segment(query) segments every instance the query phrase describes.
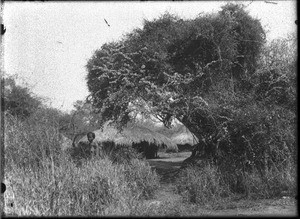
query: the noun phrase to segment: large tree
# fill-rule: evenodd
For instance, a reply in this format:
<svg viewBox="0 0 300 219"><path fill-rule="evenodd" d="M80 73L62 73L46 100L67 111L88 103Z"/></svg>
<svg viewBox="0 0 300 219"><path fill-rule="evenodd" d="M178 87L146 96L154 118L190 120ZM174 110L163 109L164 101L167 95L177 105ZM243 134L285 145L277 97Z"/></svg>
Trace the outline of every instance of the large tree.
<svg viewBox="0 0 300 219"><path fill-rule="evenodd" d="M253 133L260 132L267 133L269 124L266 120L269 112L264 102L256 98L259 82L256 69L261 68L259 60L265 41L265 33L259 20L253 18L247 13L242 5L232 4L227 4L216 14L201 15L194 19L183 20L168 13L153 21L145 21L143 28L135 30L117 42L104 44L100 49L96 51L87 64L87 82L90 93L89 99L102 117L102 123L110 120L115 122L121 127L133 118L138 112L145 115L154 115L168 127L171 123L172 119L176 118L181 122L195 135L206 144L208 149L214 149L218 141L223 141L223 149L239 156L247 152L249 157L249 150L247 151L247 139L256 137ZM206 154L212 153L216 155L215 150L206 150ZM245 145L243 150L239 145L241 141Z"/></svg>
<svg viewBox="0 0 300 219"><path fill-rule="evenodd" d="M87 77L91 103L98 108L103 117L103 121L112 120L118 121L124 124L130 119L129 113L137 109L143 112L154 114L167 125L173 118L177 118L197 135L199 131L192 116L196 116L203 120L207 120L212 111L210 101L216 102L214 95L225 89L229 92L234 91L236 80L253 73L253 68L256 64L256 58L264 41L264 32L259 21L250 17L244 10L243 6L228 4L217 14L200 16L193 20L183 20L171 15L167 14L154 21L146 21L143 29L138 29L127 35L123 41L103 45L101 49L96 51L92 58L88 61L87 68L89 73ZM220 84L224 87L219 88Z"/></svg>

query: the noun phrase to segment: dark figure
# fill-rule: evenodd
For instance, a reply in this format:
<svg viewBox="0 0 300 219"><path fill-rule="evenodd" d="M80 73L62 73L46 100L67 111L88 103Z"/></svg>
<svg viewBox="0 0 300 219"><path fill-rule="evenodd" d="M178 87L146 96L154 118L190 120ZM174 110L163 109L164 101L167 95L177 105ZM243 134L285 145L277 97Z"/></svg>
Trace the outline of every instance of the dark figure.
<svg viewBox="0 0 300 219"><path fill-rule="evenodd" d="M99 146L101 146L96 142L94 141L95 137L95 133L91 132L89 132L88 134L87 132L88 145L87 150L89 150L92 155L99 157L100 155L100 150Z"/></svg>
<svg viewBox="0 0 300 219"><path fill-rule="evenodd" d="M95 134L93 132L89 132L88 134L87 132L87 137L88 141L80 142L78 143L78 147L81 159L82 158L90 158L93 153L94 155L97 151L97 143L93 142L95 138Z"/></svg>
<svg viewBox="0 0 300 219"><path fill-rule="evenodd" d="M92 143L95 138L95 133L91 132L87 133L87 138L90 143Z"/></svg>

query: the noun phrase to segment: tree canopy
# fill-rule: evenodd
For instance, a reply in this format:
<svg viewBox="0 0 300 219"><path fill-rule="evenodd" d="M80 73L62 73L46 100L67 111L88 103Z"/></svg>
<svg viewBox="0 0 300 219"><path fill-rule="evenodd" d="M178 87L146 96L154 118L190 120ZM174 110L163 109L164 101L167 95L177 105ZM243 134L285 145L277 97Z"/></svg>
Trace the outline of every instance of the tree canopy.
<svg viewBox="0 0 300 219"><path fill-rule="evenodd" d="M144 29L136 29L121 41L103 45L101 49L96 51L92 58L88 62L87 66L88 72L88 88L91 93L90 100L101 112L103 120L115 120L125 124L129 119L129 113L137 109L142 112L154 114L166 124L169 124L170 120L175 117L185 124L188 123L193 113L207 117L208 105L209 100L213 94L218 94L218 90L234 88L236 80L254 73L253 68L257 63L257 59L264 41L264 32L259 21L250 17L240 5L227 4L218 14L200 16L193 20L183 20L169 14L165 14L160 18L153 21L145 21ZM223 88L216 88L222 84Z"/></svg>
<svg viewBox="0 0 300 219"><path fill-rule="evenodd" d="M210 147L218 141L223 141L227 151L237 150L241 153L246 153L247 146L247 140L252 139L259 143L257 132L267 136L270 132L272 122L269 118L271 108L276 115L286 116L286 120L282 119L276 121L286 125L294 115L287 104L292 107L295 103L294 91L290 86L295 66L293 62L288 65L278 66L269 66L264 63L272 54L266 54L265 39L265 33L259 20L251 17L242 5L229 3L223 6L219 13L200 15L194 19L184 20L167 13L152 21L145 21L142 29L136 29L117 42L107 43L94 53L86 65L88 71L87 82L90 94L88 98L101 116L101 124L110 120L116 123L121 127L125 125L139 113L145 115L153 115L167 126L171 124L172 119L176 118L181 122L195 135ZM265 79L271 75L276 82ZM237 142L244 142L245 150ZM266 143L271 139L266 138ZM261 141L260 145L266 145Z"/></svg>

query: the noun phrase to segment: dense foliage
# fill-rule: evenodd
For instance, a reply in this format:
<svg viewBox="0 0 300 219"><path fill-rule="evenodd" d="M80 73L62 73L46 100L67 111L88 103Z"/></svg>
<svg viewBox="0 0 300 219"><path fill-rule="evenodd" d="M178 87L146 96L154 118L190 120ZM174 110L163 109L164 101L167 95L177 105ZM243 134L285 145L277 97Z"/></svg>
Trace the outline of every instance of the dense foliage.
<svg viewBox="0 0 300 219"><path fill-rule="evenodd" d="M200 141L197 154L201 157L213 157L221 167L229 164L234 168L250 169L254 167L260 169L266 168L268 162L283 163L288 160L290 155L295 153L295 120L296 86L294 81L296 69L295 53L291 54L290 45L283 40L275 41L268 45L265 40L265 33L259 21L251 17L243 6L229 3L223 7L221 11L215 14L201 15L194 19L184 20L169 14L165 14L154 21L145 21L143 28L134 30L118 42L104 44L100 49L96 51L87 64L87 82L90 93L89 100L101 115L100 124L112 120L122 127L139 113L146 115L154 115L168 127L171 123L172 119L176 118L186 126Z"/></svg>
<svg viewBox="0 0 300 219"><path fill-rule="evenodd" d="M28 118L31 114L35 112L38 107L42 105L42 102L40 98L33 95L27 87L23 86L17 85L15 79L12 77L7 77L5 78L1 78L1 87L3 94L2 92L1 101L1 111L4 112L4 111L9 112L9 113L22 119Z"/></svg>
<svg viewBox="0 0 300 219"><path fill-rule="evenodd" d="M88 73L88 85L91 95L93 104L98 107L102 114L104 120L114 119L121 122L125 122L129 119L128 115L130 111L137 109L147 111L156 115L167 124L174 116L190 128L198 128L190 124L194 113L207 119L208 110L206 104L210 99L216 99L212 95L218 95L220 91L232 89L236 79L253 72L261 46L264 40L264 33L259 22L246 14L243 9L235 5L227 5L219 14L202 16L192 20L184 21L171 15L166 14L159 19L152 22L146 22L142 30L138 29L128 35L126 39L117 43L105 44L101 49L97 51L87 64ZM225 87L218 89L221 84Z"/></svg>

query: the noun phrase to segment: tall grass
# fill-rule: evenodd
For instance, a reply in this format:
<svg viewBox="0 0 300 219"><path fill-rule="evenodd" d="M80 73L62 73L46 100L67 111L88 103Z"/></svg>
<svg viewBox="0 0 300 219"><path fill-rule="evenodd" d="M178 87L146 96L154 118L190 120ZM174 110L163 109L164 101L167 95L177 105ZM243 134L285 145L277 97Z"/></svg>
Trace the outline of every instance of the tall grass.
<svg viewBox="0 0 300 219"><path fill-rule="evenodd" d="M152 171L150 166L148 163L141 161L137 159L133 159L135 160L132 160L131 165L125 165L124 173L126 181L131 182L129 185L132 190L136 193L140 193L141 197L148 199L152 198L154 196L155 192L159 187L160 186L159 182L159 178L155 171Z"/></svg>
<svg viewBox="0 0 300 219"><path fill-rule="evenodd" d="M129 215L134 206L141 200L144 192L153 181L142 182L145 180L141 178L142 186L136 183L125 174L125 167L129 173L136 172L135 168L126 167L122 165L113 165L109 159L102 160L93 160L85 162L79 169L73 164L67 161L59 167L55 168L54 172L45 170L38 172L30 170L25 171L18 168L8 173L10 182L9 183L13 188L15 200L13 200L15 207L14 213L21 215L52 216L87 216L120 215Z"/></svg>
<svg viewBox="0 0 300 219"><path fill-rule="evenodd" d="M288 195L294 197L297 193L297 184L296 180L297 178L296 171L293 169L285 168L280 170L276 168L272 168L262 176L257 170L251 173L245 173L243 177L243 182L246 189L247 196L253 199L257 199L261 198L265 199L269 198L280 197L284 195Z"/></svg>
<svg viewBox="0 0 300 219"><path fill-rule="evenodd" d="M144 161L134 159L127 163L114 163L107 157L100 159L81 160L81 166L77 166L68 152L61 150L58 130L51 118L40 118L39 120L35 118L22 122L15 118L8 115L6 118L5 129L5 154L6 158L5 175L5 182L7 185L8 191L5 196L6 203L14 202L14 207L5 206L5 214L16 214L20 216L28 215L41 216L92 216L115 215L130 215L138 202L145 198L151 198L158 187L158 177Z"/></svg>
<svg viewBox="0 0 300 219"><path fill-rule="evenodd" d="M228 171L221 169L208 161L201 161L201 165L197 164L193 166L189 166L181 171L176 182L177 192L183 196L185 201L201 205L208 205L213 208L227 208L229 203L239 197L250 199L261 199L276 198L282 196L283 194L292 196L296 196L296 181L297 177L295 169L288 166L284 168L276 168L275 166L263 174L254 168L251 172L243 171L239 169Z"/></svg>
<svg viewBox="0 0 300 219"><path fill-rule="evenodd" d="M60 152L61 152L61 148L58 129L49 118L42 118L32 117L27 120L22 121L6 113L5 118L5 149L6 165L9 171L11 163L20 168L27 168L35 169L41 167L46 159L49 159L56 164L59 163L57 159Z"/></svg>
<svg viewBox="0 0 300 219"><path fill-rule="evenodd" d="M197 204L204 205L209 204L213 204L219 201L223 198L231 196L231 192L228 185L224 182L221 174L216 167L208 163L203 167L196 167L190 166L185 169L180 173L179 177L176 182L177 186L177 190L183 197L186 201Z"/></svg>

